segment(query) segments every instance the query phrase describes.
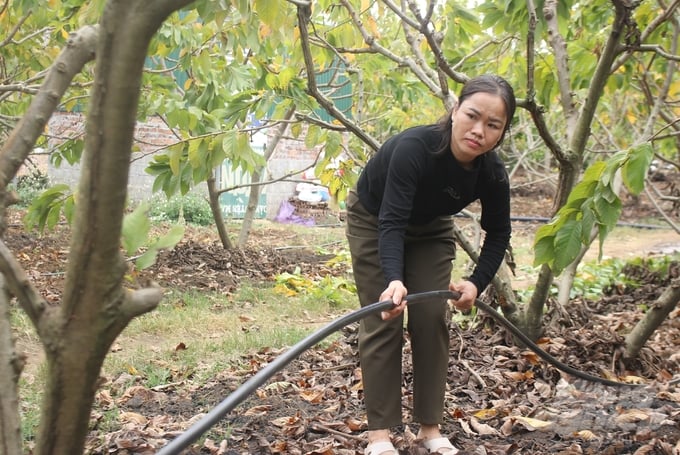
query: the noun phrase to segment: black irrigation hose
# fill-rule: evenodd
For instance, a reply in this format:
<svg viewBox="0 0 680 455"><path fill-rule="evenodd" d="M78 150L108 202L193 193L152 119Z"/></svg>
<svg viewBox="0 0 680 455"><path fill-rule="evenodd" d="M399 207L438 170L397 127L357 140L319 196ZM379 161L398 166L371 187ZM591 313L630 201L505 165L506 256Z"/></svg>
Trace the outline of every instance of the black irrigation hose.
<svg viewBox="0 0 680 455"><path fill-rule="evenodd" d="M660 224L658 225L654 224L636 223L618 221L615 226L622 227L628 227L640 229L666 229L670 226ZM553 219L549 217L531 216L511 216L510 220L519 222L540 223L547 223ZM459 218L470 218L470 216L463 213L459 213L453 216Z"/></svg>
<svg viewBox="0 0 680 455"><path fill-rule="evenodd" d="M332 333L371 314L387 310L393 306L392 300L386 300L368 305L335 320L303 339L259 371L229 395L213 409L184 432L161 449L156 455L177 455L214 425L248 396L275 374L303 352L316 344ZM510 331L542 358L566 373L591 381L611 386L639 386L639 384L622 383L591 375L564 364L543 350L498 312L477 298L474 305L493 317L498 322ZM407 295L407 305L418 303L433 298L458 300L460 294L451 291L441 290Z"/></svg>
<svg viewBox="0 0 680 455"><path fill-rule="evenodd" d="M392 300L386 300L365 306L333 321L300 341L263 368L228 396L213 409L184 432L161 449L156 455L178 455L182 449L187 447L215 424L248 396L291 361L332 333L371 314L387 310L393 306ZM432 291L416 294L407 295L407 304L412 304L433 298L451 299L453 294L449 291Z"/></svg>

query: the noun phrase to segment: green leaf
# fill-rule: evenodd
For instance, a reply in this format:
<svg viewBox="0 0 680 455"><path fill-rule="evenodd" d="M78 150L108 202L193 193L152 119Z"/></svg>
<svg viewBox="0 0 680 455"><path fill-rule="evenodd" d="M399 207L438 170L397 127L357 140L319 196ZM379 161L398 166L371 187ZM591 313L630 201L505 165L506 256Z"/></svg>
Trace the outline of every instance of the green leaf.
<svg viewBox="0 0 680 455"><path fill-rule="evenodd" d="M58 223L60 219L61 211L61 205L54 205L49 208L46 219L46 225L48 229L53 229Z"/></svg>
<svg viewBox="0 0 680 455"><path fill-rule="evenodd" d="M563 221L558 219L554 219L549 223L545 224L541 226L536 230L536 234L535 236L537 240L538 240L544 237L552 237L555 235Z"/></svg>
<svg viewBox="0 0 680 455"><path fill-rule="evenodd" d="M583 175L582 181L599 181L607 165L604 161L596 161L589 166L585 171Z"/></svg>
<svg viewBox="0 0 680 455"><path fill-rule="evenodd" d="M156 261L159 251L154 249L149 249L140 256L135 260L135 268L139 270L145 269L153 265Z"/></svg>
<svg viewBox="0 0 680 455"><path fill-rule="evenodd" d="M598 185L598 180L589 180L585 178L575 186L572 190L568 197L568 200L565 206L568 206L575 209L579 209L585 200L591 197L594 193L595 189Z"/></svg>
<svg viewBox="0 0 680 455"><path fill-rule="evenodd" d="M185 231L185 227L180 225L174 225L169 231L159 238L155 244L156 247L160 249L168 249L173 247L181 240L183 236Z"/></svg>
<svg viewBox="0 0 680 455"><path fill-rule="evenodd" d="M328 131L327 138L325 144L325 153L333 157L337 155L342 152L342 135L338 132L332 131Z"/></svg>
<svg viewBox="0 0 680 455"><path fill-rule="evenodd" d="M577 257L582 246L582 224L574 219L564 224L562 228L557 233L555 237L555 255L554 264L552 270L557 275Z"/></svg>
<svg viewBox="0 0 680 455"><path fill-rule="evenodd" d="M180 225L176 225L150 245L146 251L139 257L135 260L135 266L138 270L142 270L151 266L154 264L160 251L174 247L181 239L186 229Z"/></svg>
<svg viewBox="0 0 680 455"><path fill-rule="evenodd" d="M551 266L555 254L554 243L553 244L554 236L543 236L545 237L538 238L534 244L534 260L533 265L537 266L545 264Z"/></svg>
<svg viewBox="0 0 680 455"><path fill-rule="evenodd" d="M315 147L316 145L320 143L320 137L322 133L321 128L316 125L311 125L308 129L307 133L305 137L305 146L311 149Z"/></svg>
<svg viewBox="0 0 680 455"><path fill-rule="evenodd" d="M36 198L31 203L24 217L24 222L28 230L35 228L42 232L47 228L51 229L59 222L61 209L66 204L74 204L73 197L70 191L70 187L65 184L56 184L43 192ZM67 221L72 220L68 216Z"/></svg>
<svg viewBox="0 0 680 455"><path fill-rule="evenodd" d="M122 244L128 256L132 255L147 242L147 237L150 230L151 224L147 214L149 204L145 202L138 205L132 213L126 214L123 220L122 233Z"/></svg>
<svg viewBox="0 0 680 455"><path fill-rule="evenodd" d="M645 143L632 148L629 152L628 158L624 164L622 170L622 175L623 181L626 186L633 195L639 195L644 188L645 183L645 179L649 170L649 167L654 155L653 149L650 143Z"/></svg>
<svg viewBox="0 0 680 455"><path fill-rule="evenodd" d="M591 234L597 222L595 214L589 205L584 205L582 212L581 225L582 223L582 242L584 245L590 242Z"/></svg>
<svg viewBox="0 0 680 455"><path fill-rule="evenodd" d="M617 223L622 210L622 204L620 199L612 190L609 193L600 195L604 197L597 197L594 199L595 211L596 211L599 223L607 227L611 230ZM605 196L610 196L613 195L613 199Z"/></svg>

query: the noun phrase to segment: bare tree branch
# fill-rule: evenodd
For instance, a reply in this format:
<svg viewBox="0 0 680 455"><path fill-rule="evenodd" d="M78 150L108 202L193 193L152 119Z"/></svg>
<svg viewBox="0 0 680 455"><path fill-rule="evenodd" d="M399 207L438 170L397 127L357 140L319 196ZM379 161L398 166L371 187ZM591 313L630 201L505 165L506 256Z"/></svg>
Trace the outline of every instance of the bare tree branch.
<svg viewBox="0 0 680 455"><path fill-rule="evenodd" d="M544 115L544 109L536 103L535 94L535 81L534 77L535 65L535 30L537 18L534 4L532 0L526 1L530 12L530 20L527 41L527 73L528 77L527 84L527 100L517 100L517 105L527 110L530 114L539 134L552 154L560 161L566 160L562 148L555 139L545 121Z"/></svg>
<svg viewBox="0 0 680 455"><path fill-rule="evenodd" d="M652 135L655 123L660 114L660 112L667 99L671 85L674 80L674 76L677 66L676 62L671 60L668 64L666 71L666 76L663 85L660 89L652 105L652 108L642 132L644 138ZM680 26L676 20L673 24L673 29L672 52L676 53L678 49L678 39L680 35Z"/></svg>
<svg viewBox="0 0 680 455"><path fill-rule="evenodd" d="M639 42L634 46L630 46L620 49L622 53L612 64L610 71L613 72L625 62L635 50L644 50L645 46L639 45L650 37L652 33L658 29L663 24L671 20L676 21L675 17L676 11L680 5L680 0L674 0L671 4L665 8L660 8L660 14L652 21L648 25L639 35Z"/></svg>
<svg viewBox="0 0 680 455"><path fill-rule="evenodd" d="M653 185L647 180L647 185L645 185L645 193L648 197L657 211L666 221L673 230L680 234L680 225L675 222L666 212L660 205L657 201L655 196L650 192L649 187L653 188L656 196L661 197L661 196Z"/></svg>
<svg viewBox="0 0 680 455"><path fill-rule="evenodd" d="M54 62L42 86L23 117L12 132L0 151L0 188L6 187L31 151L37 139L43 132L47 123L74 76L81 71L84 65L94 58L94 51L98 34L98 26L85 26L69 37L66 47Z"/></svg>
<svg viewBox="0 0 680 455"><path fill-rule="evenodd" d="M571 78L568 63L568 52L565 41L559 30L558 23L557 4L557 0L546 0L543 11L544 16L546 21L549 41L554 51L557 79L559 87L560 99L567 124L567 138L570 141L576 125L578 114L576 110L570 83Z"/></svg>
<svg viewBox="0 0 680 455"><path fill-rule="evenodd" d="M300 31L301 44L307 76L309 94L315 98L320 105L335 118L339 120L346 128L357 136L361 140L375 150L379 149L379 143L366 132L351 121L340 111L336 108L334 103L322 94L318 88L315 77L316 71L311 53L309 36L309 32L307 26L311 19L311 11L309 7L305 6L297 6L298 18L298 24Z"/></svg>
<svg viewBox="0 0 680 455"><path fill-rule="evenodd" d="M440 92L439 87L432 77L436 75L426 70L411 58L403 58L378 43L376 39L364 27L356 11L352 5L348 0L341 0L342 5L346 8L355 26L361 33L365 43L375 52L380 54L400 65L408 67L431 92L436 94Z"/></svg>
<svg viewBox="0 0 680 455"><path fill-rule="evenodd" d="M8 33L4 40L0 41L0 48L1 48L13 42L13 39L21 28L27 19L31 16L32 12L28 11L25 15L18 20L16 25ZM5 2L1 11L0 12L4 11L9 3Z"/></svg>
<svg viewBox="0 0 680 455"><path fill-rule="evenodd" d="M35 327L39 327L39 320L44 311L46 306L46 302L42 297L39 291L34 287L26 273L2 240L0 240L0 271L4 277L5 285L17 299L20 305L30 318Z"/></svg>

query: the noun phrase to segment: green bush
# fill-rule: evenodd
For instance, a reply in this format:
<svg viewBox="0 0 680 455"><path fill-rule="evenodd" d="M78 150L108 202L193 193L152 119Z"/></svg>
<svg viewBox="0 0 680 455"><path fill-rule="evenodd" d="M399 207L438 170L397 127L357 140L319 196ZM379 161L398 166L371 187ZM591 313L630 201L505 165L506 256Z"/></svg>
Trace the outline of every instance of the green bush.
<svg viewBox="0 0 680 455"><path fill-rule="evenodd" d="M46 174L35 168L31 173L18 176L14 184L10 185L10 189L16 191L20 199L19 206L24 207L28 207L34 199L38 197L49 185L49 179Z"/></svg>
<svg viewBox="0 0 680 455"><path fill-rule="evenodd" d="M204 226L208 226L214 223L214 219L208 201L200 195L195 193L189 193L184 196L175 195L169 199L162 195L153 197L150 202L150 209L149 214L150 218L156 221L163 221L178 222L181 214L184 220L188 223Z"/></svg>

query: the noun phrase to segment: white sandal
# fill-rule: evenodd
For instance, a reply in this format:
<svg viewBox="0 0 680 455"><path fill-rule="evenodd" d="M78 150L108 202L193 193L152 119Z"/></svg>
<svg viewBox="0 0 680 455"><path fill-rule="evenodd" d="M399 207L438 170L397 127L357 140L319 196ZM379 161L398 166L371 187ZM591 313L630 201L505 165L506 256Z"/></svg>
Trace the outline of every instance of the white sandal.
<svg viewBox="0 0 680 455"><path fill-rule="evenodd" d="M387 441L378 441L373 443L368 444L364 451L364 455L380 455L386 452L390 453L392 455L400 455L396 449L391 442Z"/></svg>
<svg viewBox="0 0 680 455"><path fill-rule="evenodd" d="M429 453L433 454L446 455L454 455L460 451L452 445L448 438L443 437L439 437L423 441L423 445Z"/></svg>

